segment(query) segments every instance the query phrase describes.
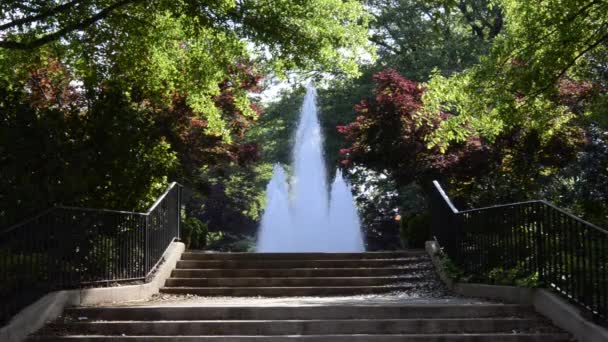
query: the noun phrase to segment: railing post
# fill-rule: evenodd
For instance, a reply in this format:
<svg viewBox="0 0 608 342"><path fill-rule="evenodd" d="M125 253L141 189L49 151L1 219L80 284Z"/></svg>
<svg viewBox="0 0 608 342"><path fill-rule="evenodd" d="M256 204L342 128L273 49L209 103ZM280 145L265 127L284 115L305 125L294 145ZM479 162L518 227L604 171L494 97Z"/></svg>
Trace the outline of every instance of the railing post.
<svg viewBox="0 0 608 342"><path fill-rule="evenodd" d="M452 243L453 247L453 251L452 253L455 260L457 264L458 264L462 267L466 267L463 257L463 251L461 250L462 246L463 234L464 230L462 217L460 213L452 213L451 218L452 216L452 220L453 230L452 228L453 235L453 239Z"/></svg>
<svg viewBox="0 0 608 342"><path fill-rule="evenodd" d="M149 271L148 266L149 268L149 259L150 255L149 246L149 221L150 215L145 215L144 234L144 278L146 277ZM145 282L148 279L144 279Z"/></svg>
<svg viewBox="0 0 608 342"><path fill-rule="evenodd" d="M537 263L537 269L539 276L539 284L544 284L545 280L545 261L546 263L545 254L545 248L544 243L543 232L545 224L545 220L542 203L536 203L536 221L537 225L536 234Z"/></svg>
<svg viewBox="0 0 608 342"><path fill-rule="evenodd" d="M177 215L177 237L176 235L177 240L181 240L180 230L181 216L181 206L182 190L182 186L178 184L177 187L177 211L176 209Z"/></svg>

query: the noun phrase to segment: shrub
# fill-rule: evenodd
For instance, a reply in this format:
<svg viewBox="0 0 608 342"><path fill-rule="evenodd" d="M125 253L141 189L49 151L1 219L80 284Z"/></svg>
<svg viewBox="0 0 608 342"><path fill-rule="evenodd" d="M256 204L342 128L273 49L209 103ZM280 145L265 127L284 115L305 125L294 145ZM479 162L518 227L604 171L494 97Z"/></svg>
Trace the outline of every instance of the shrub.
<svg viewBox="0 0 608 342"><path fill-rule="evenodd" d="M537 288L536 287L540 287L538 273L530 274L526 273L522 265L517 265L516 267L510 268L497 267L493 269L488 273L488 277L492 284L503 285Z"/></svg>
<svg viewBox="0 0 608 342"><path fill-rule="evenodd" d="M188 217L183 220L182 225L182 233L181 231L182 240L185 244L187 249L202 249L207 246L208 230L207 225L198 219L194 217Z"/></svg>
<svg viewBox="0 0 608 342"><path fill-rule="evenodd" d="M430 238L430 215L427 213L423 213L413 216L408 219L401 221L400 232L401 241L404 248L424 248L425 242Z"/></svg>

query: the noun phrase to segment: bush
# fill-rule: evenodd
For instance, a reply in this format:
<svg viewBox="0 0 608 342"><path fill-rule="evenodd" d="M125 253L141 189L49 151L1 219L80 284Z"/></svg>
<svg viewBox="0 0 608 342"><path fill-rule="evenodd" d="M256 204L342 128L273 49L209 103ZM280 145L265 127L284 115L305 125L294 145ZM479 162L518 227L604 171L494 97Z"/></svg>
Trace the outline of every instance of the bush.
<svg viewBox="0 0 608 342"><path fill-rule="evenodd" d="M248 235L234 234L226 232L216 232L219 234L216 236L211 236L211 235L216 233L210 232L210 238L208 242L208 250L218 251L225 252L255 252L255 238Z"/></svg>
<svg viewBox="0 0 608 342"><path fill-rule="evenodd" d="M206 247L207 243L208 234L208 230L207 225L198 219L194 217L188 217L183 220L182 225L182 233L181 231L182 240L185 244L187 249L202 249Z"/></svg>
<svg viewBox="0 0 608 342"><path fill-rule="evenodd" d="M488 277L492 284L525 287L536 288L540 286L539 281L539 277L538 273L529 274L525 272L523 265L519 265L515 267L509 268L497 267L493 269L488 273Z"/></svg>
<svg viewBox="0 0 608 342"><path fill-rule="evenodd" d="M456 282L461 281L467 281L464 277L464 273L446 254L442 252L440 256L440 261L443 269L447 277L452 280Z"/></svg>
<svg viewBox="0 0 608 342"><path fill-rule="evenodd" d="M424 248L425 243L430 237L430 215L427 213L423 213L413 216L408 219L401 221L400 232L401 241L404 248Z"/></svg>

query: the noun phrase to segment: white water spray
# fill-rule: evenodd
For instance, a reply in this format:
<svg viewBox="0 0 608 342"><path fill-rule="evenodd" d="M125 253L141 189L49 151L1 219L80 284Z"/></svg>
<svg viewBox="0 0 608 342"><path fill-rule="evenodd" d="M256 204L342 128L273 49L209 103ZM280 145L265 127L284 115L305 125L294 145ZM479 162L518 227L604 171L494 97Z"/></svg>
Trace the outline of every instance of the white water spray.
<svg viewBox="0 0 608 342"><path fill-rule="evenodd" d="M267 185L265 213L262 218L261 227L280 227L280 229L261 229L259 233L257 249L262 250L280 252L289 252L291 248L292 221L289 212L289 202L287 178L285 172L279 164L274 166L272 179Z"/></svg>
<svg viewBox="0 0 608 342"><path fill-rule="evenodd" d="M326 174L322 151L323 141L317 114L316 93L313 87L309 86L302 106L293 153L294 172L291 182L291 197L285 172L281 166L275 165L273 176L267 187L266 206L258 236L257 252L363 252L364 248L359 219L350 188L338 170L332 186L330 202L327 195Z"/></svg>
<svg viewBox="0 0 608 342"><path fill-rule="evenodd" d="M340 171L338 170L332 185L331 194L331 199L329 207L329 223L331 236L330 240L334 241L335 247L340 250L353 251L364 251L364 247L363 240L360 229L360 222L357 209L354 201L350 187L344 180Z"/></svg>

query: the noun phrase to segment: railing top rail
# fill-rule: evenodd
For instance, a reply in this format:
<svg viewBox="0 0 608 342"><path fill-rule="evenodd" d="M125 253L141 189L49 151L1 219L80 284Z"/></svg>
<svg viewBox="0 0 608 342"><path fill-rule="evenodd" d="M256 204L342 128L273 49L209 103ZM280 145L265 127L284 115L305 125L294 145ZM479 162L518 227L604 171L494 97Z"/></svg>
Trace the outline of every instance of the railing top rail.
<svg viewBox="0 0 608 342"><path fill-rule="evenodd" d="M530 204L535 203L539 203L547 206L586 226L593 229L605 234L608 234L608 230L600 227L582 219L544 200L534 200L504 204L489 206L458 211L453 204L450 199L441 186L435 179L433 183L436 189L441 196L455 214L463 214L508 207Z"/></svg>
<svg viewBox="0 0 608 342"><path fill-rule="evenodd" d="M80 211L100 212L109 213L123 214L134 215L139 215L144 216L147 214L146 213L127 211L120 210L104 209L93 208L83 207L67 206L59 205L53 208L62 209Z"/></svg>
<svg viewBox="0 0 608 342"><path fill-rule="evenodd" d="M7 227L1 230L0 231L0 236L1 236L10 232L21 226L22 226L31 222L54 210L55 208L56 207L51 207L37 214L36 215L25 220L15 224Z"/></svg>
<svg viewBox="0 0 608 342"><path fill-rule="evenodd" d="M532 200L528 201L518 202L503 204L495 205L477 208L469 209L461 211L460 212L461 214L466 213L481 211L509 207L534 203L542 203L545 201L535 200Z"/></svg>
<svg viewBox="0 0 608 342"><path fill-rule="evenodd" d="M585 220L574 215L544 200L537 201L541 203L542 203L563 214L580 223L596 230L602 233L607 234L608 234L608 230L598 226Z"/></svg>
<svg viewBox="0 0 608 342"><path fill-rule="evenodd" d="M438 192L441 196L445 202L447 204L454 214L458 214L460 212L459 211L454 205L441 186L438 181L434 180L433 184Z"/></svg>
<svg viewBox="0 0 608 342"><path fill-rule="evenodd" d="M32 217L1 230L0 231L0 236L1 236L14 230L29 223L54 210L59 209L77 210L84 211L99 212L112 213L133 215L137 215L148 216L162 201L175 186L183 186L176 182L172 182L167 188L163 194L157 199L147 212L142 212L126 211L118 210L104 209L81 207L69 206L57 205L47 209L39 213Z"/></svg>
<svg viewBox="0 0 608 342"><path fill-rule="evenodd" d="M172 182L162 195L159 197L145 214L145 215L149 215L162 201L175 186L181 186L180 184L176 182Z"/></svg>

